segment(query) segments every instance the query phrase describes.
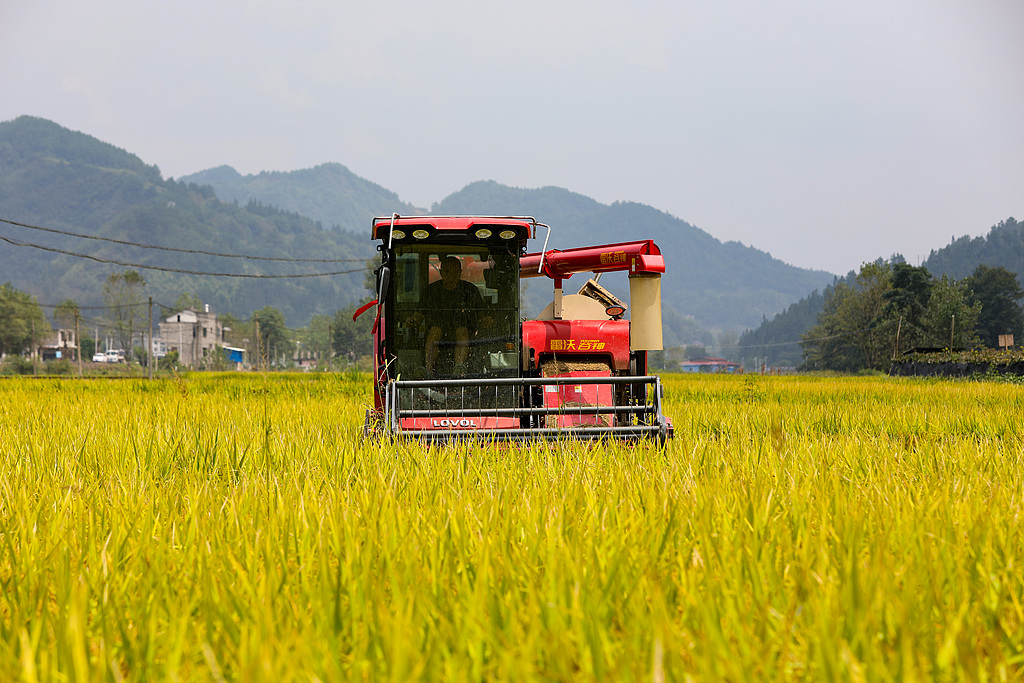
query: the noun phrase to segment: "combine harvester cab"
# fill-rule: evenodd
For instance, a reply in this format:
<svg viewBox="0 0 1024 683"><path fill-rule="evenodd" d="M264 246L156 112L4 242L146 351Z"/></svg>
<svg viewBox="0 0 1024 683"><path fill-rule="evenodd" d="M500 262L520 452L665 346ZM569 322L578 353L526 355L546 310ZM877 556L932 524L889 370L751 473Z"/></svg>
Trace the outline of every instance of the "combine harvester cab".
<svg viewBox="0 0 1024 683"><path fill-rule="evenodd" d="M381 262L377 270L377 299L355 313L376 309L373 328L375 371L374 409L367 412L366 433L407 436L429 441L468 438L491 441L573 438L655 439L664 444L672 435L671 423L661 412L662 390L659 376L647 375L647 352L662 348L660 277L665 263L658 247L649 240L567 250L545 250L527 255L526 243L542 225L531 217L395 216L373 219L372 238L380 241ZM534 320L521 318L520 280L544 276L554 281L554 301ZM623 319L627 306L598 284L601 272L629 271L632 320ZM574 273L597 273L575 294L563 295L562 283Z"/></svg>

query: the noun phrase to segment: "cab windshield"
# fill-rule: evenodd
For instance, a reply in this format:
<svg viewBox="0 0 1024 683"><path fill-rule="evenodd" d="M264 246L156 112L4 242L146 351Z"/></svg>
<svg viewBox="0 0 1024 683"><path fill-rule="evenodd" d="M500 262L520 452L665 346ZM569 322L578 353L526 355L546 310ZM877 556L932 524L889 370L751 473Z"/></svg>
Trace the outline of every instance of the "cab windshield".
<svg viewBox="0 0 1024 683"><path fill-rule="evenodd" d="M388 371L390 376L411 379L514 376L518 374L519 354L519 267L517 256L507 248L481 246L415 244L396 247L387 309L393 313L386 320L385 336L392 356Z"/></svg>

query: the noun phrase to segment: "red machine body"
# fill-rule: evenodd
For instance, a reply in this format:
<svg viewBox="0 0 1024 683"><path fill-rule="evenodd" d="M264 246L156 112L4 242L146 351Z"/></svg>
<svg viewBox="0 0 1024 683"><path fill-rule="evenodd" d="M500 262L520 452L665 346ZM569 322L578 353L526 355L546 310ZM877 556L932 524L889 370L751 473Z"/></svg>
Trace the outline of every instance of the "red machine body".
<svg viewBox="0 0 1024 683"><path fill-rule="evenodd" d="M633 278L658 278L665 270L665 260L654 241L646 240L526 254L526 242L544 225L529 217L473 216L395 216L373 219L372 237L380 241L381 265L378 269L378 298L374 325L375 375L374 409L367 414L367 429L434 440L465 436L501 440L525 438L667 438L671 436L671 422L661 414L661 379L646 374L646 349L635 342L632 321L621 318L625 307L593 280L578 294L567 295L563 316L562 282L576 273L626 271ZM482 302L479 311L458 320L478 321L479 327L451 323L450 339L442 337L443 324L430 322L467 283L474 285ZM541 276L554 281L554 301L538 319L521 318L518 280ZM444 266L454 258L458 263L461 280L457 286L444 280ZM656 289L657 339L660 345L660 289ZM429 292L448 291L439 299Z"/></svg>
<svg viewBox="0 0 1024 683"><path fill-rule="evenodd" d="M629 270L630 274L647 273L665 273L665 262L660 250L652 240L637 241L563 250L551 250L541 253L527 254L520 259L520 273L523 278L546 276L556 281L570 277L573 273L588 272L598 273Z"/></svg>
<svg viewBox="0 0 1024 683"><path fill-rule="evenodd" d="M581 356L607 360L610 370L621 373L629 370L630 362L629 335L629 320L528 320L522 322L524 365L538 370L542 358L575 357Z"/></svg>

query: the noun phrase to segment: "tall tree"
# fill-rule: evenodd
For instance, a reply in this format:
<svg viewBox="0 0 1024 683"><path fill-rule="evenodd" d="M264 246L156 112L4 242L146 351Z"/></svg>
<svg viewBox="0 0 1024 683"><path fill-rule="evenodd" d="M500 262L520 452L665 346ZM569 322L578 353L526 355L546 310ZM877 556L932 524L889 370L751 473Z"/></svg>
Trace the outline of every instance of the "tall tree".
<svg viewBox="0 0 1024 683"><path fill-rule="evenodd" d="M108 276L104 283L103 292L104 300L111 312L112 325L121 347L126 351L127 362L131 363L131 347L135 331L143 329L147 314L145 295L146 280L135 270L127 270L122 273L114 273Z"/></svg>
<svg viewBox="0 0 1024 683"><path fill-rule="evenodd" d="M375 309L368 310L359 318L353 322L352 316L358 307L357 303L350 305L336 312L334 317L332 333L332 349L337 355L345 358L348 362L353 363L361 357L373 354L373 347L371 331L374 318Z"/></svg>
<svg viewBox="0 0 1024 683"><path fill-rule="evenodd" d="M175 311L181 311L190 308L195 311L203 311L203 301L198 295L186 292L182 292L178 297L174 305Z"/></svg>
<svg viewBox="0 0 1024 683"><path fill-rule="evenodd" d="M62 329L74 330L77 322L80 320L80 309L78 303L71 299L65 299L58 304L54 311L54 322Z"/></svg>
<svg viewBox="0 0 1024 683"><path fill-rule="evenodd" d="M922 315L921 323L927 335L927 343L932 346L941 346L953 349L960 349L975 346L978 341L976 330L982 304L969 301L969 291L964 280L958 281L944 275L932 287L926 312Z"/></svg>
<svg viewBox="0 0 1024 683"><path fill-rule="evenodd" d="M999 335L1014 334L1015 344L1024 343L1024 314L1019 303L1024 296L1016 274L1002 267L990 267L980 264L971 275L966 278L966 284L970 291L970 301L982 304L977 326L979 337L986 346L997 347Z"/></svg>
<svg viewBox="0 0 1024 683"><path fill-rule="evenodd" d="M853 286L840 282L827 291L823 309L816 325L803 335L804 368L854 371L866 368L884 370L890 364L896 330L895 319L885 313L885 293L891 288L892 270L889 264L878 261L863 264Z"/></svg>
<svg viewBox="0 0 1024 683"><path fill-rule="evenodd" d="M50 332L50 326L41 308L33 296L15 289L9 282L0 286L0 354L18 354L31 349Z"/></svg>
<svg viewBox="0 0 1024 683"><path fill-rule="evenodd" d="M293 348L293 343L291 335L285 323L285 318L282 312L271 306L266 306L252 313L252 321L258 324L260 342L257 351L259 358L270 361L282 356L290 356Z"/></svg>
<svg viewBox="0 0 1024 683"><path fill-rule="evenodd" d="M914 266L902 262L892 265L891 287L882 295L885 300L883 312L886 319L897 319L900 332L899 349L895 349L897 353L918 346L931 346L935 343L927 341L928 333L924 326L923 320L927 310L933 284L933 278L926 268Z"/></svg>
<svg viewBox="0 0 1024 683"><path fill-rule="evenodd" d="M329 359L331 355L330 350L331 342L330 337L333 325L333 317L325 315L314 315L307 328L303 331L302 339L305 349L319 361Z"/></svg>

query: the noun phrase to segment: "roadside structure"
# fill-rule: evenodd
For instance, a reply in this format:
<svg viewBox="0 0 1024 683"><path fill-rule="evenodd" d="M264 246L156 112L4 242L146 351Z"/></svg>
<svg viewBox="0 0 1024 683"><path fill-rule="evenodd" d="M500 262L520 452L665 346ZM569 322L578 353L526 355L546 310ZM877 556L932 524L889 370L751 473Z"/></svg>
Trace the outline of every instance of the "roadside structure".
<svg viewBox="0 0 1024 683"><path fill-rule="evenodd" d="M688 373L737 373L742 371L740 364L721 358L713 357L703 357L686 361L681 364L682 371Z"/></svg>
<svg viewBox="0 0 1024 683"><path fill-rule="evenodd" d="M54 330L54 336L51 337L38 347L39 354L42 360L47 361L59 359L65 359L72 360L77 359L78 349L77 341L74 330L62 329Z"/></svg>
<svg viewBox="0 0 1024 683"><path fill-rule="evenodd" d="M225 329L214 313L210 311L210 305L205 305L203 310L199 311L189 308L176 312L165 318L158 324L161 346L168 352L178 351L179 363L193 368L197 367L213 353L215 346L225 346Z"/></svg>

